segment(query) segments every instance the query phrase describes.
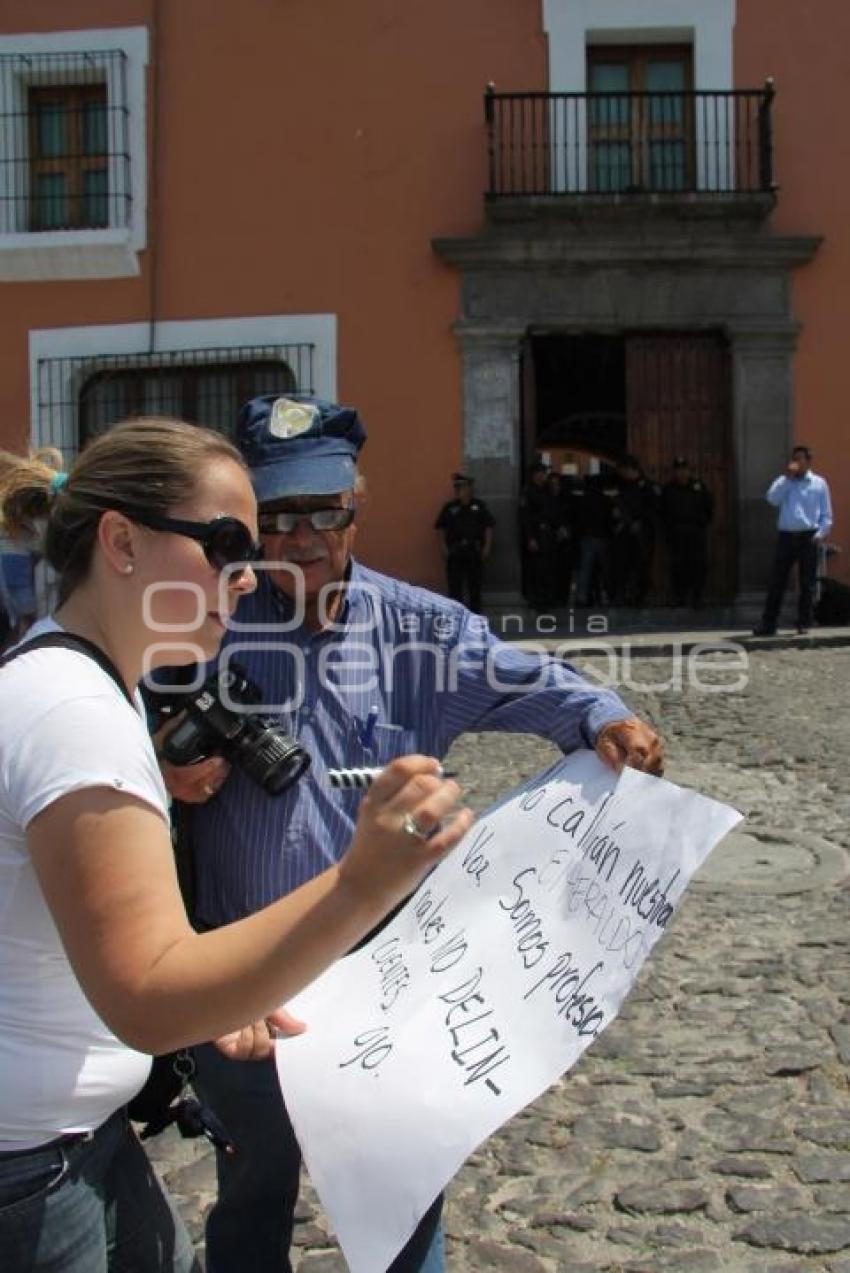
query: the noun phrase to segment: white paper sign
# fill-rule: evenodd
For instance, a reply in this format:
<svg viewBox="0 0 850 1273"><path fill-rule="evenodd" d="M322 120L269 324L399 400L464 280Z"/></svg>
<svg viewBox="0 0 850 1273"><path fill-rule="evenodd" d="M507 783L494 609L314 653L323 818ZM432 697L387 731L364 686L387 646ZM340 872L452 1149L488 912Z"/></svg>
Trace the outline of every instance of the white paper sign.
<svg viewBox="0 0 850 1273"><path fill-rule="evenodd" d="M563 1074L615 1017L646 956L665 929L691 875L741 815L726 805L627 768L619 779L590 751L563 759L482 815L450 857L434 871L395 920L361 950L339 962L288 1006L310 1026L306 1034L277 1044L277 1063L282 1090L307 1166L353 1273L375 1273L388 1267L438 1193L479 1143Z"/></svg>

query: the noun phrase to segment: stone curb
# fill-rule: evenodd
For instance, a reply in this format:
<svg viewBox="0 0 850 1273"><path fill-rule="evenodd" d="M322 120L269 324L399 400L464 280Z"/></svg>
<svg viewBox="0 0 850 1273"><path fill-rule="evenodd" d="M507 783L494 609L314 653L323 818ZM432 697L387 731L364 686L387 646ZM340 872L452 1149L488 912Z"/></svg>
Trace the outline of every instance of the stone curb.
<svg viewBox="0 0 850 1273"><path fill-rule="evenodd" d="M592 655L595 650L602 651L628 649L632 657L663 657L674 653L685 654L698 647L729 646L762 652L791 649L832 648L850 646L850 627L813 632L803 636L794 633L782 634L772 637L757 637L737 631L678 632L648 634L640 633L581 638L573 634L542 636L535 639L521 638L509 642L519 648L540 649L572 657L576 654Z"/></svg>

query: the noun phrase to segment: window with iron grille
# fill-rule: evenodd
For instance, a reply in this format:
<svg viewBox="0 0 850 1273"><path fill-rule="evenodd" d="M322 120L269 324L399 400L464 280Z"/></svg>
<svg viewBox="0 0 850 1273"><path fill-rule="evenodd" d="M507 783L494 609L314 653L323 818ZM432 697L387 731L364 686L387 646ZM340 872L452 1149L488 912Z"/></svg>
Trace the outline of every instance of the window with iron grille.
<svg viewBox="0 0 850 1273"><path fill-rule="evenodd" d="M127 55L119 48L82 52L0 55L0 231L16 233L129 227L131 211L129 112L127 85Z"/></svg>
<svg viewBox="0 0 850 1273"><path fill-rule="evenodd" d="M147 245L147 168L148 158L147 69L149 62L149 32L142 25L0 34L0 281L136 277L141 271L140 255Z"/></svg>
<svg viewBox="0 0 850 1273"><path fill-rule="evenodd" d="M37 365L38 400L34 434L37 444L59 446L68 464L88 441L121 420L146 415L175 417L217 429L231 437L240 406L258 394L296 392L313 393L314 345L298 344L169 351L143 354L41 359Z"/></svg>

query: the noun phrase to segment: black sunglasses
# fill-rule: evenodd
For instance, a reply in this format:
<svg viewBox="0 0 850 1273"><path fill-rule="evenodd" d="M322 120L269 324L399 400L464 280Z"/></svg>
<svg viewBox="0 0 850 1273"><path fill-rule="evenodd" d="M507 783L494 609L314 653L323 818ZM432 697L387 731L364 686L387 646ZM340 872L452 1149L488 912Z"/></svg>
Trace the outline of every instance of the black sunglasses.
<svg viewBox="0 0 850 1273"><path fill-rule="evenodd" d="M259 512L258 523L260 534L292 533L300 521L306 520L315 531L342 531L351 525L356 514L353 507L333 507L315 509L309 511Z"/></svg>
<svg viewBox="0 0 850 1273"><path fill-rule="evenodd" d="M177 519L122 507L120 511L132 520L151 529L171 532L191 538L199 542L208 561L215 569L220 571L229 566L246 566L261 559L263 554L262 546L255 542L249 528L236 517L220 516L208 522L199 522Z"/></svg>

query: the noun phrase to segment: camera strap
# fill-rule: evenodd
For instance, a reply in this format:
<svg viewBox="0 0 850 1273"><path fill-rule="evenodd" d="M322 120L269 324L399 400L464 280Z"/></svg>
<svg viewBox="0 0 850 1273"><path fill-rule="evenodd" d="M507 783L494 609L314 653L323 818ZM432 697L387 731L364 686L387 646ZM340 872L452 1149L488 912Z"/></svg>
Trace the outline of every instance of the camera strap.
<svg viewBox="0 0 850 1273"><path fill-rule="evenodd" d="M0 659L0 670L18 657L38 649L47 648L65 648L85 654L100 666L114 681L135 711L137 705L125 686L119 672L110 658L94 643L83 637L63 631L46 633L24 642L4 654Z"/></svg>

